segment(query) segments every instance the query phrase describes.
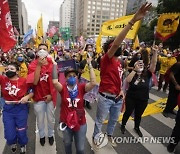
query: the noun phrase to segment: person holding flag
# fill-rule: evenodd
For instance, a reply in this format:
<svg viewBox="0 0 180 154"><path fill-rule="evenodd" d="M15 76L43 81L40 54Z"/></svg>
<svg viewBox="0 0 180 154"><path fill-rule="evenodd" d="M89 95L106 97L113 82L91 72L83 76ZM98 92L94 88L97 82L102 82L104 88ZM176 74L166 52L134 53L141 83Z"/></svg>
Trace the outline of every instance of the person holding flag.
<svg viewBox="0 0 180 154"><path fill-rule="evenodd" d="M119 116L122 105L123 100L124 98L124 94L122 90L122 73L123 73L121 65L119 60L118 59L121 53L121 48L119 47L129 31L136 22L140 20L145 16L147 11L151 8L152 4L146 2L146 3L141 6L141 7L135 14L125 27L119 34L116 38L115 40L109 40L105 43L103 48L104 48L105 55L102 57L101 62L101 68L100 77L101 79L99 87L99 94L96 117L93 136L93 144L95 149L98 149L103 146L101 144L107 145L103 143L99 143L99 137L101 137L102 130L101 130L103 123L109 113L109 119L107 127L107 135L104 135L104 139L108 134L108 138L113 147L117 145L113 142L112 134L113 136L114 129Z"/></svg>

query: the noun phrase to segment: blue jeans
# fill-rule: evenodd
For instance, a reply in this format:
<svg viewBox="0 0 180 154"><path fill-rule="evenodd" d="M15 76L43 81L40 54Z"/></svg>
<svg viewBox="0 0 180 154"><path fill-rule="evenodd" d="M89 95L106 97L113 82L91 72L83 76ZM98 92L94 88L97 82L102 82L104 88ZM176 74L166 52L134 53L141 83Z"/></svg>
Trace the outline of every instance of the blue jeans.
<svg viewBox="0 0 180 154"><path fill-rule="evenodd" d="M99 94L98 97L97 111L96 116L95 125L94 130L93 137L95 137L95 135L101 132L101 130L103 123L106 118L109 112L109 118L107 128L107 135L113 135L114 129L119 116L123 101L121 99L120 101L116 103L112 100L108 99L104 97Z"/></svg>
<svg viewBox="0 0 180 154"><path fill-rule="evenodd" d="M44 130L45 126L44 122L45 114L46 113L47 120L48 126L48 137L52 137L54 134L55 117L54 113L55 109L52 101L48 103L47 103L43 101L40 101L34 104L34 109L37 119L37 124L39 132L40 138L46 137L45 136L45 132Z"/></svg>
<svg viewBox="0 0 180 154"><path fill-rule="evenodd" d="M78 131L74 131L71 129L67 127L63 132L63 138L66 154L72 154L72 149L73 135L74 137L76 149L76 153L79 154L84 154L85 152L85 144L86 134L87 128L87 124L82 125L80 126L80 130Z"/></svg>

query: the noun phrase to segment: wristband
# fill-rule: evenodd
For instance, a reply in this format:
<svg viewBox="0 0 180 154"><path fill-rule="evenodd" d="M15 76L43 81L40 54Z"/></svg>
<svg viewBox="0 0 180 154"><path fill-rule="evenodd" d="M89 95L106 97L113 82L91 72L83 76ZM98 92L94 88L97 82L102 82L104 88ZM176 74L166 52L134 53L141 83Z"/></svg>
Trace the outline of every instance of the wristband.
<svg viewBox="0 0 180 154"><path fill-rule="evenodd" d="M127 23L130 24L132 27L134 24L134 23L130 21Z"/></svg>

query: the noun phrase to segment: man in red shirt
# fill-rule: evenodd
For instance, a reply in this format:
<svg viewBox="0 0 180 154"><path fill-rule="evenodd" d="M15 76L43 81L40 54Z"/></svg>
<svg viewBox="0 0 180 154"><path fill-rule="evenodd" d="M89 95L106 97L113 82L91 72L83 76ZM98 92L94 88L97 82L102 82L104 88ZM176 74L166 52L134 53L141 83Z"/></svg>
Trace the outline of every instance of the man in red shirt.
<svg viewBox="0 0 180 154"><path fill-rule="evenodd" d="M40 44L38 49L40 50L37 53L38 59L34 60L29 66L29 73L35 71L34 74L34 80L33 85L34 83L34 96L33 98L35 102L34 107L35 113L37 117L37 123L39 131L40 139L40 143L43 147L45 143L45 133L44 128L45 130L44 122L45 114L46 112L48 127L48 134L49 144L53 146L54 140L54 131L55 117L54 113L55 109L55 100L53 100L54 96L53 95L55 89L53 88L52 79L52 66L53 66L51 58L48 58L49 54L47 53L48 48L46 44Z"/></svg>
<svg viewBox="0 0 180 154"><path fill-rule="evenodd" d="M115 40L109 40L105 43L103 48L105 53L106 54L102 57L101 64L101 70L100 74L101 80L99 88L99 94L95 124L93 136L93 143L95 144L96 148L98 148L103 147L96 141L99 141L99 137L101 132L102 125L108 114L109 114L109 119L107 127L107 132L108 138L112 145L112 146L116 146L116 145L113 141L112 137L117 120L119 116L122 104L124 98L124 94L122 90L121 91L122 85L122 70L120 62L118 58L121 54L121 48L119 47L126 36L129 30L131 29L135 22L142 19L145 15L147 11L151 8L151 3L145 3L136 13L126 26L120 33L116 38ZM97 143L99 144L97 147Z"/></svg>

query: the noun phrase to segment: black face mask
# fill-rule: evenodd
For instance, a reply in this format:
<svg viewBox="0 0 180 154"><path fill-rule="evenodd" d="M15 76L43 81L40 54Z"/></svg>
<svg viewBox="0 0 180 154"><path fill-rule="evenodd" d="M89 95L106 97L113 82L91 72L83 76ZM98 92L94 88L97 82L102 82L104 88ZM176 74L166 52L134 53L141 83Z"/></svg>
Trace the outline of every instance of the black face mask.
<svg viewBox="0 0 180 154"><path fill-rule="evenodd" d="M16 74L16 72L12 71L7 71L6 74L7 77L10 78L14 77Z"/></svg>
<svg viewBox="0 0 180 154"><path fill-rule="evenodd" d="M122 50L120 46L115 53L114 55L115 57L119 57L122 53Z"/></svg>

